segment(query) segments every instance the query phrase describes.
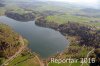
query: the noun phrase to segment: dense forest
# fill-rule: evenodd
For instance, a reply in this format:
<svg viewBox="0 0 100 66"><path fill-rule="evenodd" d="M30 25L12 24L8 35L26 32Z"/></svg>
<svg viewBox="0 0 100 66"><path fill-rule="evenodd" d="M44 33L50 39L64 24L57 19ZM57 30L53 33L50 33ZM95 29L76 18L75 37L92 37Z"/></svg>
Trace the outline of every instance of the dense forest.
<svg viewBox="0 0 100 66"><path fill-rule="evenodd" d="M19 14L16 12L10 11L6 11L5 14L6 16L14 19L20 21L31 21L35 19L35 17L34 13L29 12L25 12L21 14Z"/></svg>
<svg viewBox="0 0 100 66"><path fill-rule="evenodd" d="M79 40L78 40L80 44L81 45L92 46L96 48L100 47L100 33L97 31L99 30L97 30L93 27L88 27L90 26L83 25L76 23L68 22L68 24L59 25L59 30L61 33L65 33L72 36L79 36Z"/></svg>

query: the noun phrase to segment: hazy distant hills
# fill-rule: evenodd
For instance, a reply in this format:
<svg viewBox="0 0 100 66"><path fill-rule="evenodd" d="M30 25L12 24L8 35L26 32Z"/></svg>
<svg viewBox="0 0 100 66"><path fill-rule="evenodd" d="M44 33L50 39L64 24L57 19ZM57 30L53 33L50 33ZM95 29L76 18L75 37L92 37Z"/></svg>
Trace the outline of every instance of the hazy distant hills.
<svg viewBox="0 0 100 66"><path fill-rule="evenodd" d="M0 2L0 7L3 7L5 5L1 3Z"/></svg>
<svg viewBox="0 0 100 66"><path fill-rule="evenodd" d="M86 8L81 10L88 13L95 13L100 12L100 9L96 9L90 8Z"/></svg>
<svg viewBox="0 0 100 66"><path fill-rule="evenodd" d="M87 5L82 5L73 3L63 2L52 1L48 0L50 1L46 0L0 0L0 1L4 1L6 3L31 3L42 2L50 4L51 3L56 5L59 6L59 5L62 6L62 5L66 7L68 6L69 7L68 5L76 7L87 8L96 8L94 7L89 7L87 3ZM65 5L68 4L67 6ZM94 6L96 6L95 4ZM98 7L98 9L99 9L99 8Z"/></svg>
<svg viewBox="0 0 100 66"><path fill-rule="evenodd" d="M0 7L3 7L4 6L3 2L5 1L1 0L0 1Z"/></svg>
<svg viewBox="0 0 100 66"><path fill-rule="evenodd" d="M16 4L21 7L24 8L36 9L34 10L38 9L39 10L43 10L47 9L47 10L54 9L55 11L55 7L57 11L57 8L59 12L59 9L61 12L61 10L65 12L67 11L71 12L69 11L75 11L73 12L78 11L79 11L79 13L76 15L80 15L80 12L83 13L85 13L86 16L88 13L91 17L91 14L89 13L100 13L100 9L97 9L93 7L94 8L90 7L92 8L88 7L82 6L78 4L73 4L65 2L49 1L41 0L0 0L0 6L5 6L1 3L9 4L13 3L11 4ZM83 15L85 15L83 14L81 14ZM60 8L58 8L58 7L59 7ZM49 8L50 9L48 9L48 8ZM99 14L96 14L97 15ZM94 14L93 14L93 15L94 15Z"/></svg>

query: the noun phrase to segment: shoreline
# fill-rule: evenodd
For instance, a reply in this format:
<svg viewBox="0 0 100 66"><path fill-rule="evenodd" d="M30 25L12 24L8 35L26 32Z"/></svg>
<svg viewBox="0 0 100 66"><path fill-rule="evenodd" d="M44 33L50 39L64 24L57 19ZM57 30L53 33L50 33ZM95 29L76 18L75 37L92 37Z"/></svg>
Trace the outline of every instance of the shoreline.
<svg viewBox="0 0 100 66"><path fill-rule="evenodd" d="M60 54L58 55L62 55L64 52L68 51L69 47L72 45L73 47L73 42L72 44L73 40L73 39L70 38L75 37L73 38L77 39L77 36L72 36L64 33L60 31L59 26L57 23L50 22L52 23L48 22L47 23L44 19L44 23L42 20L41 22L41 18L39 21L35 21L35 24L41 27L50 28L60 32L66 39L67 40L69 41L69 46L62 51L63 52L57 53L56 54L51 56L46 59L47 60L51 60L49 59L56 56L54 55ZM55 23L56 25L56 27L54 27ZM83 46L78 45L78 46L83 47ZM74 41L77 42L81 42L79 41ZM95 47L91 47L89 48L93 48ZM52 25L53 24L53 27ZM90 28L90 27L89 26L89 28ZM66 38L66 36L67 36L67 37ZM72 41L72 42L71 43L71 41ZM86 53L86 55L87 55L87 54Z"/></svg>
<svg viewBox="0 0 100 66"><path fill-rule="evenodd" d="M53 29L60 32L66 39L67 40L70 42L68 47L63 50L63 51L59 53L54 53L56 54L49 56L51 57L45 58L40 57L42 56L38 57L43 61L40 62L45 62L49 63L50 59L51 58L56 56L57 54L60 58L65 52L68 52L68 49L71 48L69 47L74 45L71 43L71 39L72 41L74 40L70 38L74 37L76 39L78 38L75 36L71 36L67 34L62 32L61 29L61 27L65 25L66 24L58 25L57 23L51 22L52 23L48 22L42 21L41 20L37 22L37 21L36 19L35 24L38 26L48 28ZM81 45L80 48L82 47ZM67 36L67 37L66 38L66 36ZM76 42L76 41L75 40L75 42ZM78 46L79 46L79 45L78 44ZM72 54L73 54L73 53L72 52Z"/></svg>

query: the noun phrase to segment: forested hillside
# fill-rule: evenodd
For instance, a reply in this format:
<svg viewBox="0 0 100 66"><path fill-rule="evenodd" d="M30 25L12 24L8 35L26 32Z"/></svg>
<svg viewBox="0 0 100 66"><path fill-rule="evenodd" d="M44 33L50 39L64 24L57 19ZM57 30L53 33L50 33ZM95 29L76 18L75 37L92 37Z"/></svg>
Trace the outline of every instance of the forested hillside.
<svg viewBox="0 0 100 66"><path fill-rule="evenodd" d="M5 59L10 57L16 53L21 45L21 43L19 41L19 35L12 30L8 25L2 24L0 22L0 59L3 58ZM13 51L12 52L12 50L13 50Z"/></svg>

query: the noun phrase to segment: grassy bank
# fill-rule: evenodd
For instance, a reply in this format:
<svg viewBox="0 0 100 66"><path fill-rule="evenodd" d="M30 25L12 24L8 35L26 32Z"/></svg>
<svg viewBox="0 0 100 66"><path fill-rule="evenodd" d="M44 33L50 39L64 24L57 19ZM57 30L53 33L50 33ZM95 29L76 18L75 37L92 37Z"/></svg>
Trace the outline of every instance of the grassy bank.
<svg viewBox="0 0 100 66"><path fill-rule="evenodd" d="M34 56L37 54L33 54L27 50L24 50L20 55L13 60L9 62L8 66L40 66L38 59Z"/></svg>

